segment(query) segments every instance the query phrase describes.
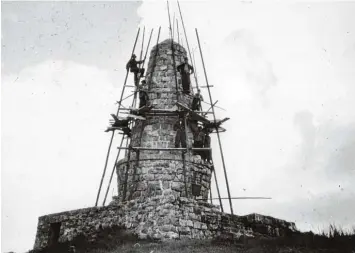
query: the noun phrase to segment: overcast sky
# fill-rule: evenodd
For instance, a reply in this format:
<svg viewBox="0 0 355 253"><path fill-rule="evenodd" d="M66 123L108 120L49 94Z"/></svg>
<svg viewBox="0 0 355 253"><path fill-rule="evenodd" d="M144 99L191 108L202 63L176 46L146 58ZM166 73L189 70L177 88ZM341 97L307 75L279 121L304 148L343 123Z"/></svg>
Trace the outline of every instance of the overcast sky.
<svg viewBox="0 0 355 253"><path fill-rule="evenodd" d="M332 222L349 229L355 222L355 75L355 3L345 2L271 2L262 4L258 1L204 2L182 1L181 5L190 45L194 52L199 83L205 84L194 28L198 28L200 37L213 98L227 111L217 110L218 118L231 117L225 125L228 131L221 135L232 196L267 196L273 200L234 200L234 212L240 215L255 212L296 222L298 229L319 231ZM168 20L165 2L2 2L2 42L1 129L2 251L24 251L33 247L38 217L45 214L93 206L107 150L110 134L104 132L120 94L125 74L125 64L129 58L138 27L145 25L147 29L162 27L161 41L168 38ZM214 136L214 159L223 196L227 196L217 143ZM171 17L179 15L176 2L172 1L170 7ZM118 190L115 186L110 192L110 197ZM208 93L203 89L202 94L208 100ZM118 146L119 138L115 138L114 146ZM152 47L156 40L156 32L152 40ZM108 170L112 168L112 158Z"/></svg>

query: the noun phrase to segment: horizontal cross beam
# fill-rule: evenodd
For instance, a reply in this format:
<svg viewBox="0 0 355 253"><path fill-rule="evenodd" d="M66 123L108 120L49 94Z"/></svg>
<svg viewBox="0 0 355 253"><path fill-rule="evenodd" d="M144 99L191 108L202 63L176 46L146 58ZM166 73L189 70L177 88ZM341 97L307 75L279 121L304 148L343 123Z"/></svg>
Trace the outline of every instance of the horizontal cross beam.
<svg viewBox="0 0 355 253"><path fill-rule="evenodd" d="M181 111L170 109L151 109L147 112L151 113L149 112L153 112L160 113L158 112L165 113L170 113L168 112L175 113L179 113L183 111ZM139 111L139 109L133 108L121 108L121 111ZM196 113L213 114L213 112L207 111L193 111Z"/></svg>
<svg viewBox="0 0 355 253"><path fill-rule="evenodd" d="M129 149L138 150L161 151L175 151L173 150L182 151L191 150L196 151L211 150L211 148L158 148L140 147L119 147L116 149Z"/></svg>
<svg viewBox="0 0 355 253"><path fill-rule="evenodd" d="M197 86L199 87L195 86L192 88L210 88L215 86L212 85L210 86Z"/></svg>
<svg viewBox="0 0 355 253"><path fill-rule="evenodd" d="M239 200L248 199L273 199L269 197L231 197L230 199ZM195 200L208 200L211 198L198 198ZM230 198L224 197L223 198L219 198L221 199L228 199ZM212 200L217 200L218 198L212 198Z"/></svg>

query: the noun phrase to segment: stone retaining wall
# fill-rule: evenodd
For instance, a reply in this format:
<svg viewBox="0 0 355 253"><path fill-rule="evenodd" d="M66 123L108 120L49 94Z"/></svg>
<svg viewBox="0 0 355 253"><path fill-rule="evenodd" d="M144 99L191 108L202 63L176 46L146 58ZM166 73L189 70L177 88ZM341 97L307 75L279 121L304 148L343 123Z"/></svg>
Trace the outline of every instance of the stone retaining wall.
<svg viewBox="0 0 355 253"><path fill-rule="evenodd" d="M162 195L151 197L139 198L123 203L115 200L105 207L96 207L76 210L43 216L39 218L36 238L34 248L37 249L48 247L51 223L60 223L60 228L58 242L65 242L74 240L77 236L83 236L90 241L95 241L99 233L104 229L115 227L123 227L137 235L141 239L156 239L160 240L185 238L208 239L219 237L231 239L239 238L241 235L248 236L253 236L253 232L257 232L271 236L281 236L289 232L295 231L294 223L290 223L282 220L255 214L248 216L237 216L223 213L219 211L219 207L205 202L177 196L172 190L165 190ZM264 231L253 231L252 226L260 228Z"/></svg>

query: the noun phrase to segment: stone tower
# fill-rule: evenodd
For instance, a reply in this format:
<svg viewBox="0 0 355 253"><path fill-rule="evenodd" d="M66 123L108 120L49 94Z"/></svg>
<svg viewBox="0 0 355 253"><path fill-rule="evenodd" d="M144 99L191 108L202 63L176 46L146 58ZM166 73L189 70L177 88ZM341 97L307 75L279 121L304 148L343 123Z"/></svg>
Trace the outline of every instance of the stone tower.
<svg viewBox="0 0 355 253"><path fill-rule="evenodd" d="M188 151L183 157L183 152L179 150L168 151L164 150L141 150L137 152L131 151L127 152L125 158L119 161L117 165L118 191L118 200L121 202L143 197L150 197L163 194L165 190L172 190L172 194L178 196L191 198L195 197L207 199L211 180L211 165L203 162L200 157ZM182 63L186 54L186 50L178 44L174 42L175 67L174 62L171 40L167 39L156 46L151 50L146 77L149 98L153 106L153 110L145 115L146 120L136 120L132 133L131 143L133 147L158 148L174 148L174 140L176 132L172 129L179 116L177 110L176 101L189 106L192 100L192 96L186 95L181 92L181 78L179 73L176 73L176 79L174 68ZM187 125L187 146L192 147L192 136L191 129ZM176 81L177 78L179 93L176 92ZM151 112L158 109L160 113Z"/></svg>
<svg viewBox="0 0 355 253"><path fill-rule="evenodd" d="M219 206L214 205L207 202L208 193L210 189L212 166L203 162L199 156L194 155L189 151L185 153L180 150L142 150L136 149L127 151L124 159L120 160L116 165L118 184L118 195L108 206L93 207L46 215L39 217L34 249L43 249L54 247L59 243L73 243L85 240L88 244L95 243L101 236L118 236L114 233L123 228L141 238L166 239L189 238L199 239L218 238L235 240L242 235L264 234L270 236L282 236L296 231L295 224L270 217L254 214L243 216L239 216L221 212ZM171 40L165 40L151 50L146 76L150 101L154 104L154 109L144 115L145 120L135 120L132 130L131 147L162 148L173 148L175 133L173 126L179 116L177 101L189 107L192 97L176 92L176 78L178 83L177 87L181 90L181 79L179 74L175 75L174 68L180 64L186 55L186 49L175 43L173 52ZM191 148L192 140L192 133L187 125L187 146ZM174 50L175 63L172 59Z"/></svg>

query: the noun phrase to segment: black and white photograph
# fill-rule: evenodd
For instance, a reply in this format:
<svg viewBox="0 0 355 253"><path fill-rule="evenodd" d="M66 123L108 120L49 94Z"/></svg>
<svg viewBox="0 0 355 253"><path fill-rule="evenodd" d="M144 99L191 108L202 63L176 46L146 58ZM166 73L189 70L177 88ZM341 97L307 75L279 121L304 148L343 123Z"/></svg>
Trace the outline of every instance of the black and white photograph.
<svg viewBox="0 0 355 253"><path fill-rule="evenodd" d="M1 1L1 253L34 253L178 253L185 252L206 253L355 253L355 1L255 0L160 0L118 1Z"/></svg>

